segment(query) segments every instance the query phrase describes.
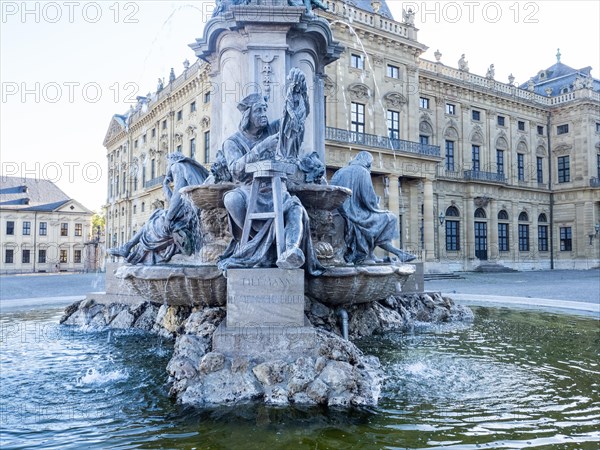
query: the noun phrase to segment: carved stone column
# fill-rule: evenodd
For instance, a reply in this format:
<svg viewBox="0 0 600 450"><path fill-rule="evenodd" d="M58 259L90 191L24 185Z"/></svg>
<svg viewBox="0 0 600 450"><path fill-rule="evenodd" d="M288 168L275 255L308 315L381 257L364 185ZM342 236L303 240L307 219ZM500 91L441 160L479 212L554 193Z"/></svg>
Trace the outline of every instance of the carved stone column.
<svg viewBox="0 0 600 450"><path fill-rule="evenodd" d="M435 261L434 242L434 222L433 199L433 184L431 180L425 178L424 183L424 216L423 214L424 222L423 226L424 228L424 261Z"/></svg>
<svg viewBox="0 0 600 450"><path fill-rule="evenodd" d="M293 7L271 0L265 0L260 3L253 1L246 5L231 6L226 13L219 14L206 24L203 36L190 45L197 57L210 63L211 93L213 99L211 107L211 149L210 160L214 158L224 139L237 131L240 115L237 106L240 100L253 93L259 93L268 98L270 120L279 119L282 115L286 92L286 78L290 68L297 67L304 72L309 93L310 113L305 124L304 144L301 153L317 151L324 162L324 134L323 87L322 79L326 65L338 59L343 49L333 38L328 22L324 19L306 16L305 7Z"/></svg>

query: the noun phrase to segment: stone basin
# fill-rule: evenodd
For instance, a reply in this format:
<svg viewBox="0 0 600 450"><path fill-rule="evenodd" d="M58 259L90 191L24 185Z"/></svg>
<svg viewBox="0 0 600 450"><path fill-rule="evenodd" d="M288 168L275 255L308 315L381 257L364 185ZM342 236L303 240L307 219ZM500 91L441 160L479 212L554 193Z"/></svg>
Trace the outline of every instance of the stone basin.
<svg viewBox="0 0 600 450"><path fill-rule="evenodd" d="M383 265L343 266L328 267L323 275L316 277L305 277L305 293L323 303L333 306L341 306L371 302L384 299L391 295L398 293L401 287L415 271L415 266L407 264L387 264Z"/></svg>
<svg viewBox="0 0 600 450"><path fill-rule="evenodd" d="M210 210L218 208L224 208L223 197L225 193L235 188L238 185L234 183L221 183L219 184L208 184L183 187L180 192L186 197L197 207L203 210Z"/></svg>
<svg viewBox="0 0 600 450"><path fill-rule="evenodd" d="M319 209L332 211L339 207L346 199L352 195L352 190L341 186L329 185L305 184L290 188L290 193L297 196L306 208Z"/></svg>
<svg viewBox="0 0 600 450"><path fill-rule="evenodd" d="M159 304L198 306L224 306L226 302L226 279L222 276L222 272L214 265L185 266L164 264L151 266L128 265L120 267L115 273L115 277L121 279L138 294L151 302Z"/></svg>

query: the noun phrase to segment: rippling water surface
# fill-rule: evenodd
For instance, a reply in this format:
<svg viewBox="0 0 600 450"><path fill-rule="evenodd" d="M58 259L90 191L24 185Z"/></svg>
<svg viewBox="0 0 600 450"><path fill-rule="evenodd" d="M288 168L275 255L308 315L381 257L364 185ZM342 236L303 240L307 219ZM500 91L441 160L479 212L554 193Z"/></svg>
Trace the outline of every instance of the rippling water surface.
<svg viewBox="0 0 600 450"><path fill-rule="evenodd" d="M308 448L537 448L598 449L600 438L600 333L597 319L474 307L476 320L472 326L423 327L411 333L390 333L358 342L362 349L381 358L387 378L379 407L369 410L330 410L314 408L276 408L254 405L196 410L175 405L167 396L165 368L172 352L172 343L151 335L111 331L88 333L57 325L62 310L20 311L2 314L0 333L0 448Z"/></svg>

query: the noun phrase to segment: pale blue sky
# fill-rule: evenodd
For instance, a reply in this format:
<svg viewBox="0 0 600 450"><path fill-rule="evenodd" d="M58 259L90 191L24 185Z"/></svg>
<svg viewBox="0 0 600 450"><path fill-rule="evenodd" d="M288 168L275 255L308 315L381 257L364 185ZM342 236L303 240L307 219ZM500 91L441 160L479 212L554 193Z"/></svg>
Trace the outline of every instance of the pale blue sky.
<svg viewBox="0 0 600 450"><path fill-rule="evenodd" d="M106 157L102 142L112 115L126 112L130 105L124 100L155 90L158 76L167 78L171 67L180 75L186 58L194 62L194 55L187 45L200 36L213 2L157 1L113 2L18 2L2 1L2 17L0 23L0 77L3 97L0 104L0 155L3 175L12 174L55 178L59 187L91 209L99 209L106 199ZM513 73L518 83L524 82L540 70L554 64L556 51L560 47L564 63L575 68L592 66L593 77L600 78L600 1L563 2L553 1L524 2L510 1L407 2L387 0L396 19L401 19L402 6L415 6L419 40L431 48L423 57L433 60L433 51L441 50L443 63L456 67L460 54L465 53L472 72L484 75L489 64L495 63L497 81L506 81L509 73ZM23 4L30 12L23 17Z"/></svg>

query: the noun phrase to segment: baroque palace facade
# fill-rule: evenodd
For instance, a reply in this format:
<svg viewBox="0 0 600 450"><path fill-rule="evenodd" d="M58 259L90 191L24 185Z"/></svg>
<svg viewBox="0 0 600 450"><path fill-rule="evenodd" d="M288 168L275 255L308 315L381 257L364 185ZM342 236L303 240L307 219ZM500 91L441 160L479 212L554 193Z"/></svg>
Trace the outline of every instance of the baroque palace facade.
<svg viewBox="0 0 600 450"><path fill-rule="evenodd" d="M328 66L323 81L325 108L325 148L328 177L363 149L374 154L372 174L382 205L399 216L400 232L395 244L418 255L428 272L473 270L482 265L497 264L519 270L598 267L600 258L600 81L590 76L591 67L575 70L559 61L538 73L522 86L495 81L492 66L485 77L470 73L463 59L455 69L442 63L439 51L434 62L419 57L428 48L417 40L417 30L409 13L399 23L393 19L385 3L358 0L355 7L340 1L328 1L328 11L317 13L330 21L335 39L346 47L339 60ZM108 246L122 245L143 225L155 207L162 207L162 184L168 152L179 150L209 167L221 143L210 141L211 102L237 101L241 98L210 84L210 66L199 60L176 77L172 70L169 82L138 102L127 114L113 116L105 139L109 176L106 210ZM278 112L270 111L272 121ZM268 71L262 81L268 83Z"/></svg>

